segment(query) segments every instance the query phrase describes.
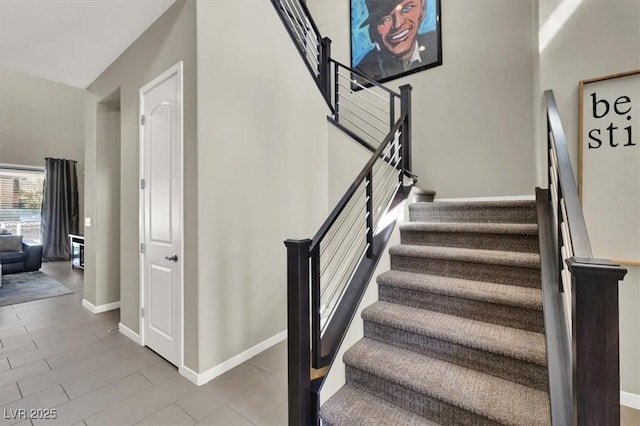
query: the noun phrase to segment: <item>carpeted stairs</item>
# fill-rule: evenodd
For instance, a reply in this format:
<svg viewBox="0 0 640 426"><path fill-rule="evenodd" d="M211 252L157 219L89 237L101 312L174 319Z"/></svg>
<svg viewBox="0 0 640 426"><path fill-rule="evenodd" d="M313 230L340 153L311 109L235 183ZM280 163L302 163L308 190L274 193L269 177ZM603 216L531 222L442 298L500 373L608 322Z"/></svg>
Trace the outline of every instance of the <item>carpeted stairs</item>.
<svg viewBox="0 0 640 426"><path fill-rule="evenodd" d="M378 276L379 301L363 310L364 337L345 353L343 360L346 365L346 384L321 407L323 425L550 425L550 413L540 277L536 210L534 201L414 203L409 208L411 222L400 224L401 244L390 249L392 270Z"/></svg>

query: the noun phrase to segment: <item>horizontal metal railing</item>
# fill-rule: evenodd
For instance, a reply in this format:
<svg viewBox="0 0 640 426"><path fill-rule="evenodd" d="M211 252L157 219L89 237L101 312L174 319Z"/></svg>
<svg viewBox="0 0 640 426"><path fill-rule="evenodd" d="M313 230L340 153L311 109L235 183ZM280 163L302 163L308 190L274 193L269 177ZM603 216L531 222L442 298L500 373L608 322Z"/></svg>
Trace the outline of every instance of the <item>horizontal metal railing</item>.
<svg viewBox="0 0 640 426"><path fill-rule="evenodd" d="M296 0L275 0L273 3L282 10L281 16L285 19L285 24L290 30L293 36L294 42L299 49L304 53L303 57L316 77L320 74L319 65L321 48L319 32L315 26L308 17L304 10L304 4Z"/></svg>
<svg viewBox="0 0 640 426"><path fill-rule="evenodd" d="M403 182L402 159L401 129L404 119L404 115L391 130L390 134L383 141L313 239L310 248L312 300L312 347L314 367L319 368L327 364L329 360L321 355L324 352L332 353L322 348L322 337L331 319L338 308L341 298L362 259L372 256L372 241L383 214Z"/></svg>
<svg viewBox="0 0 640 426"><path fill-rule="evenodd" d="M327 372L312 380L311 368L321 370L330 365L334 358L354 314L359 300L369 280L389 236L389 230L381 224L387 223L384 216L402 189L409 155L408 146L404 145L404 134L408 129L408 115L403 113L376 149L372 156L312 239L284 241L287 247L289 366L289 424L319 424L319 389Z"/></svg>
<svg viewBox="0 0 640 426"><path fill-rule="evenodd" d="M312 240L287 240L288 312L289 424L319 424L318 388L323 378L311 379L310 368L320 369L329 365L335 356L361 296L390 235L389 221L383 221L385 213L391 204L404 197L403 184L406 175L415 183L415 177L411 172L411 85L405 85L395 92L331 58L331 41L321 36L304 2L297 0L271 0L276 10L330 110L329 121L372 152L372 156Z"/></svg>
<svg viewBox="0 0 640 426"><path fill-rule="evenodd" d="M330 59L333 90L331 96L333 111L332 121L344 130L357 137L358 141L371 149L375 149L382 139L387 135L399 116L401 108L401 94L381 85L362 74L337 61Z"/></svg>
<svg viewBox="0 0 640 426"><path fill-rule="evenodd" d="M408 96L392 90L371 79L365 75L331 58L331 40L322 37L305 4L297 0L271 0L283 23L329 107L331 111L330 121L373 152L388 133L399 117L403 106L403 99ZM405 111L409 108L405 104ZM410 138L409 132L406 138Z"/></svg>

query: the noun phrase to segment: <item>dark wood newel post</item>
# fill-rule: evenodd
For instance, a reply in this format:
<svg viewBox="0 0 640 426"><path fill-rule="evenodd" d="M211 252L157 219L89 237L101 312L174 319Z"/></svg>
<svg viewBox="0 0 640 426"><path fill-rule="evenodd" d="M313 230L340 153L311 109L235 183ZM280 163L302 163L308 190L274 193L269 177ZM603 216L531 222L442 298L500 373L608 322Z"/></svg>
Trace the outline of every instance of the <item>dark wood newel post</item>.
<svg viewBox="0 0 640 426"><path fill-rule="evenodd" d="M289 425L307 425L316 424L316 420L312 419L312 406L318 406L311 399L310 360L310 320L309 297L309 252L312 241L308 239L296 240L288 239L284 243L287 248L287 307L288 343L288 411Z"/></svg>
<svg viewBox="0 0 640 426"><path fill-rule="evenodd" d="M401 136L402 152L401 150L403 168L407 171L412 172L411 155L411 97L412 85L407 84L400 87L401 99L401 114L406 114L406 118L402 127Z"/></svg>
<svg viewBox="0 0 640 426"><path fill-rule="evenodd" d="M571 258L566 260L572 275L572 333L574 424L582 426L594 425L620 425L619 334L618 285L628 271L609 260L581 258Z"/></svg>
<svg viewBox="0 0 640 426"><path fill-rule="evenodd" d="M321 56L319 59L319 73L320 83L325 97L329 104L331 104L331 68L330 64L331 54L331 40L327 37L321 38Z"/></svg>

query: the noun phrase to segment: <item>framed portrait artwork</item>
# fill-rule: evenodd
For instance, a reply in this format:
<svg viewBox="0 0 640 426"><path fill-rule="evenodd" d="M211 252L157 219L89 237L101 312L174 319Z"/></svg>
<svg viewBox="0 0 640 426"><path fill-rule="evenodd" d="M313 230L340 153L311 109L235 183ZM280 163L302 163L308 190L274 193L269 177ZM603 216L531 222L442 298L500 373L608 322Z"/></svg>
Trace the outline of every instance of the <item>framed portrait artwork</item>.
<svg viewBox="0 0 640 426"><path fill-rule="evenodd" d="M442 64L442 50L440 8L440 0L350 0L351 12L351 67L379 83L388 81Z"/></svg>

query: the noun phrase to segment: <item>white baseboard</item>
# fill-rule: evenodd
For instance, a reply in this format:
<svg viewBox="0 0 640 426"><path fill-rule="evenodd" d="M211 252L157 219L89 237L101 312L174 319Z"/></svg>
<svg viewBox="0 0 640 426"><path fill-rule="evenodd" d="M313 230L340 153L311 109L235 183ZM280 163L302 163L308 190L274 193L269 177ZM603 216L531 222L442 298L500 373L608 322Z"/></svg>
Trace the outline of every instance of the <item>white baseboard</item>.
<svg viewBox="0 0 640 426"><path fill-rule="evenodd" d="M488 201L535 201L535 195L514 195L512 196L499 196L483 197L461 198L437 198L433 201L454 202L465 202Z"/></svg>
<svg viewBox="0 0 640 426"><path fill-rule="evenodd" d="M622 391L620 393L620 404L627 407L633 408L640 411L640 394L636 394Z"/></svg>
<svg viewBox="0 0 640 426"><path fill-rule="evenodd" d="M180 374L198 386L203 385L226 372L248 360L263 351L286 339L287 337L287 330L284 331L256 345L224 362L213 367L201 373L198 373L185 366L179 368Z"/></svg>
<svg viewBox="0 0 640 426"><path fill-rule="evenodd" d="M119 332L126 337L127 337L132 340L139 345L142 345L142 340L140 334L137 333L133 331L120 322L118 325L119 328Z"/></svg>
<svg viewBox="0 0 640 426"><path fill-rule="evenodd" d="M105 312L112 310L119 309L122 302L119 301L111 303L100 305L94 305L86 299L82 299L82 304L84 308L95 314Z"/></svg>

